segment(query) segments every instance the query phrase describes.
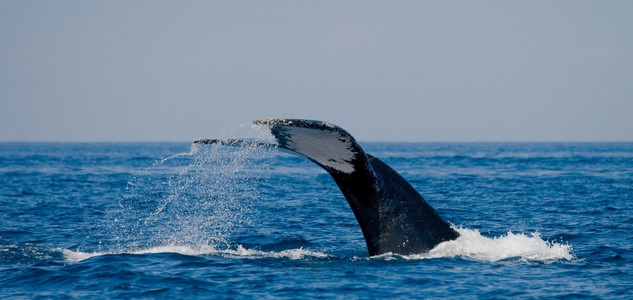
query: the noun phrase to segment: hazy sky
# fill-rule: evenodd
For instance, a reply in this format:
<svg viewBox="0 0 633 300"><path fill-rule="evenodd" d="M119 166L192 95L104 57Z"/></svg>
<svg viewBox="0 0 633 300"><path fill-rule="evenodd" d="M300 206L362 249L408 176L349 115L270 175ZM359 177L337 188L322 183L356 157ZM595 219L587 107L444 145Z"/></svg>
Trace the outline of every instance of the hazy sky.
<svg viewBox="0 0 633 300"><path fill-rule="evenodd" d="M236 1L22 1L0 0L0 141L184 141L220 135L254 119L276 117L319 119L338 124L362 141L633 141L633 1Z"/></svg>

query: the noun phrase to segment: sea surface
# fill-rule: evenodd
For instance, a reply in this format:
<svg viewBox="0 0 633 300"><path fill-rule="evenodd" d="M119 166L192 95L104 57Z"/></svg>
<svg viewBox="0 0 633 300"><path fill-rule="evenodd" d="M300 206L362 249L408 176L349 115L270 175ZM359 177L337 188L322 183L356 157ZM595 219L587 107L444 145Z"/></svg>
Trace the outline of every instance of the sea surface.
<svg viewBox="0 0 633 300"><path fill-rule="evenodd" d="M328 174L307 159L278 150L181 143L0 143L0 298L185 298L243 299L258 298L578 298L624 299L633 298L633 143L361 143L364 149L398 170L461 234L461 238L441 244L429 253L406 256L388 254L370 258L359 227L341 192Z"/></svg>

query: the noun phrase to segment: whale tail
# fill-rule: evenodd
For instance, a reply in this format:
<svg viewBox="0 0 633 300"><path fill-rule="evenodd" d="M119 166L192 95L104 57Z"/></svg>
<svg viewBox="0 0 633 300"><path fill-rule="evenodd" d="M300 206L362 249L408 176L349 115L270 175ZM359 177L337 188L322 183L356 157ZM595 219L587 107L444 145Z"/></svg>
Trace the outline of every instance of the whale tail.
<svg viewBox="0 0 633 300"><path fill-rule="evenodd" d="M370 256L391 253L406 255L427 252L442 242L456 239L459 235L423 198L401 175L379 159L365 152L351 135L342 128L325 122L299 119L266 119L254 121L255 124L268 125L277 142L279 147L304 156L323 168L331 175L345 197L359 224L365 238ZM233 146L262 145L255 142L235 140L197 140L196 143L216 143Z"/></svg>

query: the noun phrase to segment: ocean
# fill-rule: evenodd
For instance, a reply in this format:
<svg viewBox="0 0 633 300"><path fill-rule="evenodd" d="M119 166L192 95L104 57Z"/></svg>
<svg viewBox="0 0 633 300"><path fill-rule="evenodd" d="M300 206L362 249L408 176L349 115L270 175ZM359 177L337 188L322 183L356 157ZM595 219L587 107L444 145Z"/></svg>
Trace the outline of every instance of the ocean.
<svg viewBox="0 0 633 300"><path fill-rule="evenodd" d="M0 299L63 298L209 298L218 299L283 298L581 298L628 299L633 296L633 143L361 143L366 152L376 156L400 172L461 235L459 239L438 245L431 252L405 256L391 254L369 257L359 225L339 189L328 174L308 159L278 150L183 143L0 143Z"/></svg>

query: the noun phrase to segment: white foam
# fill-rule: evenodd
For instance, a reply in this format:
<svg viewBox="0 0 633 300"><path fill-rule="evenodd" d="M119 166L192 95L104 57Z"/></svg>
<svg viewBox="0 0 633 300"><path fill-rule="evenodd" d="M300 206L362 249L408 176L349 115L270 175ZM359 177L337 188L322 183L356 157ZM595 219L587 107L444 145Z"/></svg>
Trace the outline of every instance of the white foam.
<svg viewBox="0 0 633 300"><path fill-rule="evenodd" d="M94 257L106 255L128 254L141 255L146 254L169 253L175 253L188 256L211 255L216 255L228 258L249 258L253 259L268 258L285 258L293 260L304 259L307 257L322 258L329 257L329 255L319 252L310 251L302 248L285 250L277 252L275 251L263 251L251 249L247 249L240 245L235 249L217 249L211 246L205 246L192 248L187 246L169 245L154 247L132 251L116 252L93 252L91 253L61 249L67 262L72 263L79 262Z"/></svg>
<svg viewBox="0 0 633 300"><path fill-rule="evenodd" d="M515 259L527 261L549 262L563 260L572 260L574 257L571 252L571 245L547 241L542 239L538 233L528 235L521 233L516 233L509 232L503 236L492 238L484 237L476 230L458 228L454 228L460 233L460 237L455 240L445 242L440 244L427 253L407 256L402 257L406 259L422 259L456 257L466 257L482 261L489 261L493 262L508 259Z"/></svg>
<svg viewBox="0 0 633 300"><path fill-rule="evenodd" d="M316 252L308 250L302 248L285 250L277 252L273 251L263 251L243 248L240 244L236 250L225 250L218 252L226 256L236 258L286 258L294 260L303 259L307 257L311 257L320 258L329 257L329 255L320 252Z"/></svg>

